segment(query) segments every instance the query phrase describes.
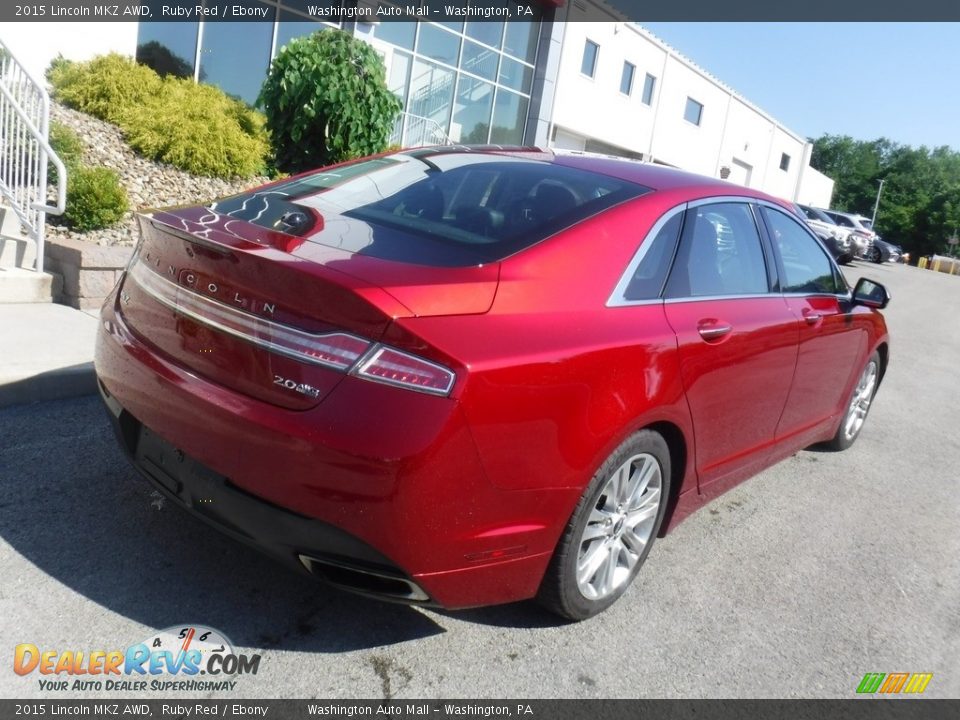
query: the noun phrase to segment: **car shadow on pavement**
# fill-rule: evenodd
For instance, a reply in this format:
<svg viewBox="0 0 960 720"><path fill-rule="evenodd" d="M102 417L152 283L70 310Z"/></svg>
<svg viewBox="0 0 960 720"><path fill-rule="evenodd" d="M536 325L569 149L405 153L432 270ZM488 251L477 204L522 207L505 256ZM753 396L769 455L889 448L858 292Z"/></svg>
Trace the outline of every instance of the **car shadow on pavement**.
<svg viewBox="0 0 960 720"><path fill-rule="evenodd" d="M17 552L51 578L109 610L155 629L190 623L213 627L225 633L235 644L245 647L331 653L395 644L446 632L429 614L408 606L378 602L338 591L282 567L255 550L228 539L166 501L135 473L118 447L97 397L16 406L0 411L0 430L5 446L0 457L0 536ZM42 594L63 592L53 583L26 583L6 590L8 597L23 593L17 605L28 612L42 602Z"/></svg>

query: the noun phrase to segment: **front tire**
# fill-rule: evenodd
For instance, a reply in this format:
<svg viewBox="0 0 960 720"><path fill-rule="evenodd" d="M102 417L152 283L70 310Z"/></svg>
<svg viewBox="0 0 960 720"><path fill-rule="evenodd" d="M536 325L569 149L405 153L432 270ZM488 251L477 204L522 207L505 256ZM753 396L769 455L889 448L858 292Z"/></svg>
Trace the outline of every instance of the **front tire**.
<svg viewBox="0 0 960 720"><path fill-rule="evenodd" d="M626 591L646 559L662 523L669 497L671 470L669 448L662 436L652 430L643 430L630 437L616 449L597 471L572 514L542 582L537 599L547 609L567 619L578 621L594 616L611 606Z"/></svg>
<svg viewBox="0 0 960 720"><path fill-rule="evenodd" d="M868 360L860 376L847 405L847 410L834 436L827 444L827 448L838 451L846 450L855 442L861 431L879 384L881 367L879 354L875 351Z"/></svg>

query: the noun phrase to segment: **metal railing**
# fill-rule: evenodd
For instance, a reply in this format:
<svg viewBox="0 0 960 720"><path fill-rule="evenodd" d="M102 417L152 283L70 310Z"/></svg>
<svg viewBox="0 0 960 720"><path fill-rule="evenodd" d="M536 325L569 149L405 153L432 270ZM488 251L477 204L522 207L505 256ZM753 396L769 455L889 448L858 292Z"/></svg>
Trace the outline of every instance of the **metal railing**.
<svg viewBox="0 0 960 720"><path fill-rule="evenodd" d="M61 215L65 209L67 172L63 163L49 144L49 96L44 86L31 76L0 39L0 194L4 205L15 213L27 235L35 242L36 250L35 270L43 272L45 223L47 214ZM50 204L48 198L47 181L48 162L55 167L57 176L55 204Z"/></svg>
<svg viewBox="0 0 960 720"><path fill-rule="evenodd" d="M431 119L405 112L401 112L397 119L389 141L389 145L398 145L405 148L435 145L453 145L454 143L449 137L443 127Z"/></svg>

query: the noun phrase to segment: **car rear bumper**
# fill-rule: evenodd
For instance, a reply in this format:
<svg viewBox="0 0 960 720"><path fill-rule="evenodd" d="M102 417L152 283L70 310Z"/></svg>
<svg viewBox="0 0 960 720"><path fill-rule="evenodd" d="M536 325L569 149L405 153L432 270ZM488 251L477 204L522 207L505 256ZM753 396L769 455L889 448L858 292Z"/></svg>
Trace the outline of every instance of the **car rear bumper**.
<svg viewBox="0 0 960 720"><path fill-rule="evenodd" d="M487 479L457 402L346 377L316 409L293 412L240 394L195 375L158 352L132 333L111 301L103 311L96 352L96 368L102 393L121 444L141 474L168 498L234 538L250 543L294 568L344 588L388 599L454 608L509 602L534 596L562 527L578 497L573 490L507 491L495 487Z"/></svg>

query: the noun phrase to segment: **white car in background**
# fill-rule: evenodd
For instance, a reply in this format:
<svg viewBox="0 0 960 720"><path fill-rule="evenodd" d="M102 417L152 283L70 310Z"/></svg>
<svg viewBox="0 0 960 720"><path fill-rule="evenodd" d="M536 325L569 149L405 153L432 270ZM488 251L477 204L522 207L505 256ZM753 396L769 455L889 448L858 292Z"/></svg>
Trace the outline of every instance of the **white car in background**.
<svg viewBox="0 0 960 720"><path fill-rule="evenodd" d="M840 226L849 229L851 234L850 238L856 249L854 253L856 257L865 258L869 256L872 248L872 242L876 235L872 228L872 223L871 219L861 215L833 210L823 210L823 212L831 218Z"/></svg>
<svg viewBox="0 0 960 720"><path fill-rule="evenodd" d="M797 212L819 237L831 252L839 264L846 264L853 259L853 247L850 239L851 231L837 224L827 215L822 211L806 205L795 203Z"/></svg>

